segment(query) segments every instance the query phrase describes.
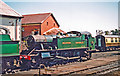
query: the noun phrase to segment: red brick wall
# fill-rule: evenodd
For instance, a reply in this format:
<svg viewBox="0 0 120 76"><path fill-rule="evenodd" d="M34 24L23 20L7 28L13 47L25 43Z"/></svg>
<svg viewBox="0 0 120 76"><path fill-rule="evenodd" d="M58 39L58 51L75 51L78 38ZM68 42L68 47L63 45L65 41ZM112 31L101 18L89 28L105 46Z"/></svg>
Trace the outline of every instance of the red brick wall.
<svg viewBox="0 0 120 76"><path fill-rule="evenodd" d="M24 30L22 33L22 37L25 37L31 35L33 30L36 29L40 29L40 25L24 25L21 27L25 29Z"/></svg>
<svg viewBox="0 0 120 76"><path fill-rule="evenodd" d="M59 28L57 24L53 18L54 17L50 16L41 24L41 30L42 28L41 33L43 36L43 33L54 27ZM48 26L47 24L48 21ZM55 27L54 25L55 22Z"/></svg>
<svg viewBox="0 0 120 76"><path fill-rule="evenodd" d="M57 24L53 18L52 16L49 16L41 25L41 35L43 35L43 33L54 27L59 28ZM36 29L40 29L40 24L38 25L36 25L32 24L34 25L31 24L29 25L22 25L22 28L24 28L24 32L22 32L22 37L25 37L31 35L33 30ZM48 21L48 26L47 24ZM55 25L54 26L54 24L55 24Z"/></svg>

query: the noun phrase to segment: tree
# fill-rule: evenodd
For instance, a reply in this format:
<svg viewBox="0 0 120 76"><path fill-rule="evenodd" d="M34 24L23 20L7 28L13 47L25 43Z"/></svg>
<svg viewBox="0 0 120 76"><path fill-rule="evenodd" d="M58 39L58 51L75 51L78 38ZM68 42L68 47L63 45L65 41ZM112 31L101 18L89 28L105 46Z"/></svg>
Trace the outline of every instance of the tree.
<svg viewBox="0 0 120 76"><path fill-rule="evenodd" d="M109 31L113 34L111 35L115 35L115 34L114 30Z"/></svg>
<svg viewBox="0 0 120 76"><path fill-rule="evenodd" d="M102 35L103 33L103 31L101 30L99 30L99 34Z"/></svg>
<svg viewBox="0 0 120 76"><path fill-rule="evenodd" d="M120 35L120 30L117 29L109 31L113 34L111 35Z"/></svg>
<svg viewBox="0 0 120 76"><path fill-rule="evenodd" d="M119 34L119 30L117 29L115 29L115 35L118 35Z"/></svg>
<svg viewBox="0 0 120 76"><path fill-rule="evenodd" d="M109 31L105 31L105 35L109 35Z"/></svg>

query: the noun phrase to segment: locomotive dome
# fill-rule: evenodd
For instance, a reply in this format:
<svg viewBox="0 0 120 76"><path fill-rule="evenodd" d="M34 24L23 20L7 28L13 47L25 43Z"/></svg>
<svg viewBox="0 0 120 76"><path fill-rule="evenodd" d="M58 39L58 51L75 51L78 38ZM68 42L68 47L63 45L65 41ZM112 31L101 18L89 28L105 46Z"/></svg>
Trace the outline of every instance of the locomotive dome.
<svg viewBox="0 0 120 76"><path fill-rule="evenodd" d="M70 31L65 34L67 34L71 36L80 36L82 34L80 32L76 31Z"/></svg>
<svg viewBox="0 0 120 76"><path fill-rule="evenodd" d="M70 31L66 33L69 34L77 34L81 32L76 31Z"/></svg>

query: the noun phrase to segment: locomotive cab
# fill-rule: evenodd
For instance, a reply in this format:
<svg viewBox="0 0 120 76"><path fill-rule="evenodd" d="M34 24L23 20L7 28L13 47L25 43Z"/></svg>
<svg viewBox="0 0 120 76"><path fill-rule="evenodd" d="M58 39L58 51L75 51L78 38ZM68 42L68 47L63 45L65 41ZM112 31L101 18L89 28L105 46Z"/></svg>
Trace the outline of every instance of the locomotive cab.
<svg viewBox="0 0 120 76"><path fill-rule="evenodd" d="M89 47L89 50L95 51L95 45L96 41L94 37L92 37L91 33L86 31L80 33L85 36L85 38L87 41L87 47Z"/></svg>

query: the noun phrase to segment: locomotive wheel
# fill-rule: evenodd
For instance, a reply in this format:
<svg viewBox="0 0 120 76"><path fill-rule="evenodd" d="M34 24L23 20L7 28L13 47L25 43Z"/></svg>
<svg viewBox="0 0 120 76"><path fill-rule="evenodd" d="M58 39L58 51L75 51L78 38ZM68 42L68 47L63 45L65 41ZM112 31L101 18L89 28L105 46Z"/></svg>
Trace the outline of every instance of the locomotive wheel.
<svg viewBox="0 0 120 76"><path fill-rule="evenodd" d="M28 71L31 67L31 61L28 60L23 58L22 60L21 58L21 67L20 65L21 71L27 70Z"/></svg>
<svg viewBox="0 0 120 76"><path fill-rule="evenodd" d="M14 59L14 64L13 64L15 67L16 68L20 67L21 62L17 59Z"/></svg>
<svg viewBox="0 0 120 76"><path fill-rule="evenodd" d="M7 66L5 70L6 73L10 73L14 71L12 70L16 67L14 66L12 61L7 61L6 64Z"/></svg>

